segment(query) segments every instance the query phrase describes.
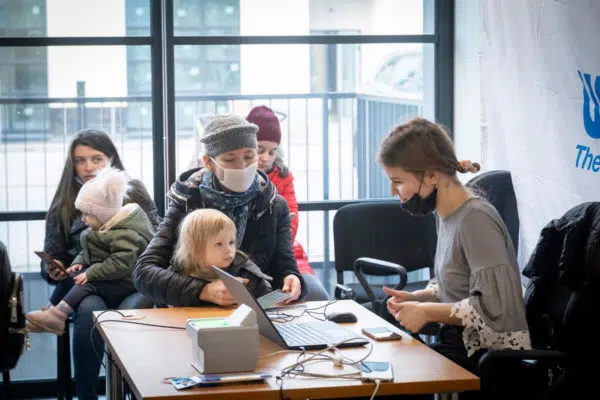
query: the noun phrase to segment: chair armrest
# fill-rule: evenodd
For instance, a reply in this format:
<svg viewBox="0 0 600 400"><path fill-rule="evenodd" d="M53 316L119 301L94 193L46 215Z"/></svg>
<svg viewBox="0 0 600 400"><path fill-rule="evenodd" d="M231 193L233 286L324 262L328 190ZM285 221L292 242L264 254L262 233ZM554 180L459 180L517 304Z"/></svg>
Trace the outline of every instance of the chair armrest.
<svg viewBox="0 0 600 400"><path fill-rule="evenodd" d="M557 366L564 366L569 363L569 358L563 353L559 351L549 350L510 350L490 350L481 357L478 366L478 371L481 378L481 390L484 395L493 391L494 377L499 368L506 368L501 363L509 361L519 361L524 362L531 361L542 362L544 369L550 364ZM532 363L533 366L538 363Z"/></svg>
<svg viewBox="0 0 600 400"><path fill-rule="evenodd" d="M508 350L490 350L482 356L479 362L479 369L485 368L495 362L502 360L507 360L511 359L516 360L525 360L548 361L563 363L567 363L569 359L563 352L552 350Z"/></svg>
<svg viewBox="0 0 600 400"><path fill-rule="evenodd" d="M341 284L339 284L339 283L335 285L334 294L334 298L339 300L343 300L348 299L355 300L357 296L355 292L351 287Z"/></svg>
<svg viewBox="0 0 600 400"><path fill-rule="evenodd" d="M399 277L399 282L395 289L401 290L407 284L407 273L405 268L398 264L393 263L373 258L361 257L354 262L354 271L361 285L364 289L371 302L375 305L378 301L370 285L366 279L365 274L369 275L372 274L376 275L397 274Z"/></svg>
<svg viewBox="0 0 600 400"><path fill-rule="evenodd" d="M568 356L560 351L550 350L488 350L479 361L478 372L481 379L481 398L505 398L505 395L501 397L497 393L509 382L513 382L527 380L526 394L518 398L535 398L549 387L555 379L560 379L558 374L562 374L565 369L569 369L570 360Z"/></svg>

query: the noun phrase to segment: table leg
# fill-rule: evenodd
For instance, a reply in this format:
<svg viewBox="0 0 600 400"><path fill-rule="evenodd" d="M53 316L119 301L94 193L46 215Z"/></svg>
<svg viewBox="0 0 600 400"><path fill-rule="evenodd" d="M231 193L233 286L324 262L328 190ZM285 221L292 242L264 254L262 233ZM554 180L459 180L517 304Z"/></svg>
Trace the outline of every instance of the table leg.
<svg viewBox="0 0 600 400"><path fill-rule="evenodd" d="M106 361L106 400L121 400L125 399L121 370L120 372L119 368L115 365L114 365L109 354L107 354Z"/></svg>
<svg viewBox="0 0 600 400"><path fill-rule="evenodd" d="M439 394L435 394L434 398L436 399L434 400L458 400L459 398L459 394L457 393L441 393Z"/></svg>

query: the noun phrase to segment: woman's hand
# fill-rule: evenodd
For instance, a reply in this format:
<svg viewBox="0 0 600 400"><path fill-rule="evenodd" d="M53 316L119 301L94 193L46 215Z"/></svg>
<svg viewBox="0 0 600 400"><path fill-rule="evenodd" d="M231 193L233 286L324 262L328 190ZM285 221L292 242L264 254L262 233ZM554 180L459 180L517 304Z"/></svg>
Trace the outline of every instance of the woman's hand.
<svg viewBox="0 0 600 400"><path fill-rule="evenodd" d="M389 306L392 304L398 304L409 301L417 301L417 298L415 294L411 292L395 290L384 286L383 289L385 293L391 297L387 301L387 307L390 314L394 315L394 310Z"/></svg>
<svg viewBox="0 0 600 400"><path fill-rule="evenodd" d="M64 271L64 267L63 263L59 260L57 259L53 259L54 262L63 268L63 269L59 268L54 265L46 263L46 271L48 275L52 280L57 281L61 281L67 278L68 278L68 276Z"/></svg>
<svg viewBox="0 0 600 400"><path fill-rule="evenodd" d="M414 333L419 332L427 323L431 321L427 312L426 311L423 303L412 301L405 301L400 303L388 303L388 309L397 321L406 329Z"/></svg>
<svg viewBox="0 0 600 400"><path fill-rule="evenodd" d="M82 273L73 278L74 280L77 285L82 285L87 283L88 281L86 273L84 273L86 272Z"/></svg>
<svg viewBox="0 0 600 400"><path fill-rule="evenodd" d="M236 300L235 300L221 280L217 280L210 283L206 284L200 294L200 300L208 302L221 306L230 306L236 304ZM241 281L246 285L249 283L248 279L240 278L236 278Z"/></svg>
<svg viewBox="0 0 600 400"><path fill-rule="evenodd" d="M393 300L394 302L399 303L407 301L417 301L417 299L414 293L413 292L403 291L392 289L385 286L384 285L383 289L386 294L390 296L393 296L388 300Z"/></svg>
<svg viewBox="0 0 600 400"><path fill-rule="evenodd" d="M301 293L301 286L300 279L295 275L289 275L284 278L282 292L289 292L292 296L286 300L284 304L288 304L298 299Z"/></svg>

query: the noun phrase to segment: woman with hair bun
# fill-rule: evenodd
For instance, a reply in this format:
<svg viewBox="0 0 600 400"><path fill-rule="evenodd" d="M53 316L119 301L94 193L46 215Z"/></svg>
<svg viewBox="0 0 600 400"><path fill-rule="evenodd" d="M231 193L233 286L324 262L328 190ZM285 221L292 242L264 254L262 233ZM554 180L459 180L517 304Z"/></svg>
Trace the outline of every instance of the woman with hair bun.
<svg viewBox="0 0 600 400"><path fill-rule="evenodd" d="M434 265L436 277L425 289L412 292L384 289L389 296L388 310L403 327L417 333L429 322L442 323L438 342L432 347L448 358L476 374L479 360L488 349L530 349L530 340L515 250L506 227L496 209L486 200L469 191L458 179L456 173L477 172L480 168L477 163L457 160L451 138L441 126L422 118L418 118L394 128L382 144L378 159L390 181L392 194L400 198L403 208L413 214L437 213L438 238Z"/></svg>

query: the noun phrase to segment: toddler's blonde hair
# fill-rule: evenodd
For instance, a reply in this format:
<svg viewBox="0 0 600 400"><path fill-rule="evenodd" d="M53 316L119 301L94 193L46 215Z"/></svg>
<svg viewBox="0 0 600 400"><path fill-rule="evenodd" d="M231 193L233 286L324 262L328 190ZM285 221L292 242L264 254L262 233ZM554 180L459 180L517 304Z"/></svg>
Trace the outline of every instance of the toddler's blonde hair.
<svg viewBox="0 0 600 400"><path fill-rule="evenodd" d="M204 256L208 240L217 235L225 229L232 229L235 235L236 227L232 220L226 215L220 211L208 208L195 210L188 214L181 223L179 229L179 238L174 253L173 261L177 269L181 270L184 274L197 277L201 271L205 268Z"/></svg>

